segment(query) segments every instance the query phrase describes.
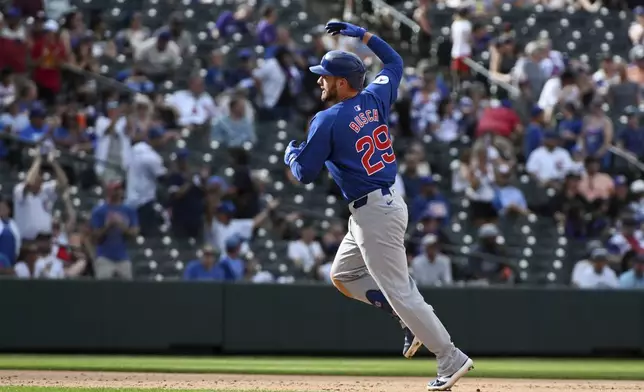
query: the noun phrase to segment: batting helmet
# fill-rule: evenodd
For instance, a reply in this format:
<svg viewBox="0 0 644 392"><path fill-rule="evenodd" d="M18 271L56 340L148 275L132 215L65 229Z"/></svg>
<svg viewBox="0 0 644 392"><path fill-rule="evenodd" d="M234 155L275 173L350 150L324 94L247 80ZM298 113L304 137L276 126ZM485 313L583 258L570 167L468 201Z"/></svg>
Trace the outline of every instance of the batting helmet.
<svg viewBox="0 0 644 392"><path fill-rule="evenodd" d="M366 67L360 58L356 55L349 52L338 50L334 50L325 54L321 61L320 65L310 67L310 71L316 74L320 75L341 77L346 79L351 87L357 90L363 89L366 71Z"/></svg>

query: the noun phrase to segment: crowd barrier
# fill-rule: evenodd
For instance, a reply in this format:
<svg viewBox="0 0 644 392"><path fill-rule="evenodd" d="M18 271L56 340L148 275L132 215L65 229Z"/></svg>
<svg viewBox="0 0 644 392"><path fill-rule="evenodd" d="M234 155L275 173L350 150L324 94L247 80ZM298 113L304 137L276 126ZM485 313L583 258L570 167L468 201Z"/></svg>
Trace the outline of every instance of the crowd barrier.
<svg viewBox="0 0 644 392"><path fill-rule="evenodd" d="M68 281L32 281L4 280L0 283L0 297L3 301L0 319L0 352L156 353L368 355L401 355L402 335L399 325L383 312L344 297L332 287L319 285L266 285L166 282ZM496 288L437 288L421 290L425 299L432 304L459 347L472 355L585 356L598 355L644 355L644 296L642 292L620 291L581 291L564 289Z"/></svg>

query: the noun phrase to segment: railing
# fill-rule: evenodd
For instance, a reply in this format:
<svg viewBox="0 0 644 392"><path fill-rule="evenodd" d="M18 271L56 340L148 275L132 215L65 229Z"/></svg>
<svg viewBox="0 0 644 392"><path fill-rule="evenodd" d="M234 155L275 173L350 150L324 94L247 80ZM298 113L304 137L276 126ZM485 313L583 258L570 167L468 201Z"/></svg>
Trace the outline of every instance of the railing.
<svg viewBox="0 0 644 392"><path fill-rule="evenodd" d="M609 146L608 151L622 158L629 163L644 173L644 164L635 157L626 151L622 149L615 146Z"/></svg>
<svg viewBox="0 0 644 392"><path fill-rule="evenodd" d="M418 37L421 30L420 25L410 18L387 3L383 0L358 0L357 3L358 11L362 12L362 2L369 1L375 11L379 11L386 10L387 15L391 15L397 24L406 26L412 31L411 44L412 42L411 49L413 53L417 53L417 47Z"/></svg>
<svg viewBox="0 0 644 392"><path fill-rule="evenodd" d="M465 58L465 62L471 69L487 78L491 84L495 85L504 89L514 98L518 97L520 94L520 90L515 86L507 82L495 79L486 68L470 58Z"/></svg>

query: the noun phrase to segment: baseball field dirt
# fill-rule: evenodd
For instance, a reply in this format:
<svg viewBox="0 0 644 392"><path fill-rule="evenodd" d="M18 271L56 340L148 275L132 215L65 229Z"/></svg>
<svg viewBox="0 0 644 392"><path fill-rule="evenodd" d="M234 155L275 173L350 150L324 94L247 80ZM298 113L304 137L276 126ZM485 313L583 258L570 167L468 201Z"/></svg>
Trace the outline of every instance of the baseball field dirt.
<svg viewBox="0 0 644 392"><path fill-rule="evenodd" d="M425 391L426 378L398 377L302 376L274 375L204 374L104 372L13 370L0 370L0 389L9 390L5 387L25 387L88 388L106 388L187 389L226 391L281 391L318 392L326 391L351 392L404 392ZM559 392L608 391L612 390L627 391L644 391L644 381L598 381L506 379L480 378L471 377L461 380L457 386L453 388L453 392L500 392L504 391L523 392Z"/></svg>

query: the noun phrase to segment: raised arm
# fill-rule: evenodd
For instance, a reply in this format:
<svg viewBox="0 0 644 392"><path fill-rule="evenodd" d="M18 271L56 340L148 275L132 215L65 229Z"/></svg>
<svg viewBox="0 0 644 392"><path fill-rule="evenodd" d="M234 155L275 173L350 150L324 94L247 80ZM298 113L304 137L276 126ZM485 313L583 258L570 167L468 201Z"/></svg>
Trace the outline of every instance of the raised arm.
<svg viewBox="0 0 644 392"><path fill-rule="evenodd" d="M398 89L403 75L403 61L400 55L388 44L383 40L377 36L368 32L364 28L343 22L331 22L326 25L326 29L330 34L335 35L339 34L360 39L381 61L384 65L383 70L378 74L376 78L366 89L376 94L385 102L385 106L388 107L396 101Z"/></svg>

